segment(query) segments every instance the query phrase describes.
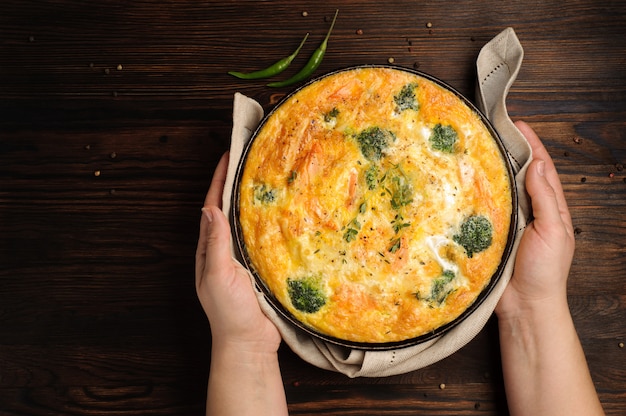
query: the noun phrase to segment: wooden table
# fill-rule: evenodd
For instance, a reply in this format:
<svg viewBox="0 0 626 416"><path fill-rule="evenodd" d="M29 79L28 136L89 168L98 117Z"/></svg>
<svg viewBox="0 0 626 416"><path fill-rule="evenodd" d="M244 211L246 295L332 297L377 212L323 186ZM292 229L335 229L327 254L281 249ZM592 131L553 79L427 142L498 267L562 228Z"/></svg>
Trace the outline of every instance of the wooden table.
<svg viewBox="0 0 626 416"><path fill-rule="evenodd" d="M626 4L618 1L406 1L378 2L236 1L4 0L0 5L0 345L0 415L197 415L203 412L211 342L208 323L196 299L193 281L195 249L201 205L216 163L229 144L233 95L237 90L258 100L268 111L290 88L270 89L261 82L243 82L226 75L227 69L256 70L291 52L307 31L311 37L286 75L296 72L324 36L336 7L341 11L325 58L316 74L356 64L386 64L392 57L396 65L423 70L446 81L473 98L476 56L481 47L507 26L514 27L526 51L524 64L507 102L512 117L528 121L542 137L561 174L576 229L577 249L569 284L570 305L599 394L608 415L626 415L626 171ZM440 363L404 375L375 379L354 379L312 367L283 347L279 353L291 415L507 414L499 360L497 327L493 319L469 345Z"/></svg>

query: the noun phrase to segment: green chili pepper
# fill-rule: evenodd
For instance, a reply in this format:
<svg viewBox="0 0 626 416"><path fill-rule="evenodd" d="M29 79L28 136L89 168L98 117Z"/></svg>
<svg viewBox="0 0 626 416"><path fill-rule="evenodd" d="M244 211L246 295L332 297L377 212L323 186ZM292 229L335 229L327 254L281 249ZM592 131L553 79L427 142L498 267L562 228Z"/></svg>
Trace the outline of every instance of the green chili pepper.
<svg viewBox="0 0 626 416"><path fill-rule="evenodd" d="M291 63L297 55L307 39L310 33L307 33L296 50L290 55L276 62L270 66L264 69L248 73L244 73L236 71L230 71L227 73L241 79L245 79L249 80L254 79L267 78L279 74L285 70Z"/></svg>
<svg viewBox="0 0 626 416"><path fill-rule="evenodd" d="M270 87L282 87L291 85L301 81L307 78L320 66L327 48L327 44L335 23L338 13L338 9L335 14L331 25L325 38L321 44L314 52L305 66L297 73L290 78L282 81L273 82L266 85Z"/></svg>

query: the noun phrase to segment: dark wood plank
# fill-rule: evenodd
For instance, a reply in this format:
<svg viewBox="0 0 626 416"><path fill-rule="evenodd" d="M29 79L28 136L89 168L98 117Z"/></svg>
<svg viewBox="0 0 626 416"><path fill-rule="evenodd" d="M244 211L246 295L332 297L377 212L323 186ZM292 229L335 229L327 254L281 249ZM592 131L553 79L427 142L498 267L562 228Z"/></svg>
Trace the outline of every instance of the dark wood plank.
<svg viewBox="0 0 626 416"><path fill-rule="evenodd" d="M511 116L529 121L543 139L560 172L576 230L577 249L569 281L570 306L606 415L626 414L625 320L626 276L626 98L626 6L621 2L573 1L513 2L464 0L450 4L433 1L340 1L331 5L301 1L156 1L8 0L0 3L0 358L0 415L81 415L112 414L197 415L203 412L211 342L208 323L194 295L193 266L199 211L215 165L229 144L233 93L239 91L257 99L267 111L291 89L269 89L261 82L242 82L225 74L229 69L258 69L291 52L307 31L312 35L285 77L297 71L324 36L336 7L341 10L326 56L317 74L355 64L388 63L427 71L473 98L476 56L482 46L507 25L514 27L525 49L525 61L507 101ZM284 346L279 353L290 410L293 415L507 414L500 367L496 318L468 345L449 358L421 370L387 378L353 379L308 365Z"/></svg>

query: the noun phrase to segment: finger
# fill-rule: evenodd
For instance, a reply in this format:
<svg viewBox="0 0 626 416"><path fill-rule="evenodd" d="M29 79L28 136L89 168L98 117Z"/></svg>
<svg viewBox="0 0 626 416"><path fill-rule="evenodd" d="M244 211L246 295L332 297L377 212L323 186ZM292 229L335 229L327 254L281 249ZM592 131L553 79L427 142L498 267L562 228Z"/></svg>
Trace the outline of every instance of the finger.
<svg viewBox="0 0 626 416"><path fill-rule="evenodd" d="M545 163L544 168L545 178L549 183L555 194L562 220L567 224L571 226L571 218L559 176L553 161L545 147L538 136L529 125L522 121L518 121L514 123L526 138L533 150L533 158L541 160Z"/></svg>
<svg viewBox="0 0 626 416"><path fill-rule="evenodd" d="M205 198L204 205L208 206L212 205L217 206L221 206L221 201L227 170L229 153L227 152L222 155L213 175L210 187ZM207 215L203 214L201 217L199 238L196 253L196 263L195 272L197 285L199 284L205 269L206 263L207 243L208 231L210 226Z"/></svg>
<svg viewBox="0 0 626 416"><path fill-rule="evenodd" d="M223 212L216 206L206 206L202 209L207 225L205 262L205 266L203 275L208 277L225 274L232 271L233 265L230 244L230 226Z"/></svg>
<svg viewBox="0 0 626 416"><path fill-rule="evenodd" d="M555 224L559 224L563 221L560 213L556 192L547 179L545 175L546 162L536 157L531 163L528 169L526 177L526 188L531 198L534 220Z"/></svg>
<svg viewBox="0 0 626 416"><path fill-rule="evenodd" d="M221 203L227 172L229 156L229 152L225 152L221 157L215 170L212 178L210 187L205 199L204 205L212 205L221 207Z"/></svg>

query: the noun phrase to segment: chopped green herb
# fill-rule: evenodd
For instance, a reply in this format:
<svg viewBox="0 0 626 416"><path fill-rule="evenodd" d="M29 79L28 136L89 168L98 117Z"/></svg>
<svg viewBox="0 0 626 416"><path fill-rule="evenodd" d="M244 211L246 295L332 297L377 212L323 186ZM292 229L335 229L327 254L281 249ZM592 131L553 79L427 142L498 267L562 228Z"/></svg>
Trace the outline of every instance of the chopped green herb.
<svg viewBox="0 0 626 416"><path fill-rule="evenodd" d="M290 175L287 180L289 184L293 183L297 178L297 171L293 170L294 171L291 171Z"/></svg>
<svg viewBox="0 0 626 416"><path fill-rule="evenodd" d="M394 100L400 112L411 109L417 111L419 108L419 104L416 98L415 93L416 83L410 83L405 85L395 97L394 95Z"/></svg>
<svg viewBox="0 0 626 416"><path fill-rule="evenodd" d="M356 240L358 233L358 229L351 228L347 228L343 236L344 240L347 242L352 242L350 241Z"/></svg>
<svg viewBox="0 0 626 416"><path fill-rule="evenodd" d="M354 240L356 240L358 233L361 228L361 225L359 221L355 218L346 226L345 231L343 237L346 242L350 242Z"/></svg>
<svg viewBox="0 0 626 416"><path fill-rule="evenodd" d="M440 124L436 124L433 129L429 139L432 149L448 153L453 153L458 136L457 132L449 125L443 126Z"/></svg>
<svg viewBox="0 0 626 416"><path fill-rule="evenodd" d="M397 238L392 240L392 243L388 250L389 252L394 253L401 248L401 239L399 238Z"/></svg>
<svg viewBox="0 0 626 416"><path fill-rule="evenodd" d="M394 232L397 234L404 228L408 227L412 224L409 222L404 222L404 219L401 214L397 214L394 219L391 222L393 226Z"/></svg>
<svg viewBox="0 0 626 416"><path fill-rule="evenodd" d="M367 170L365 174L365 179L367 186L369 190L374 190L378 184L378 167L375 165L371 165Z"/></svg>

